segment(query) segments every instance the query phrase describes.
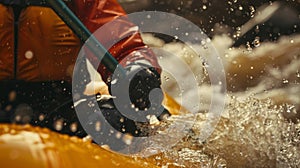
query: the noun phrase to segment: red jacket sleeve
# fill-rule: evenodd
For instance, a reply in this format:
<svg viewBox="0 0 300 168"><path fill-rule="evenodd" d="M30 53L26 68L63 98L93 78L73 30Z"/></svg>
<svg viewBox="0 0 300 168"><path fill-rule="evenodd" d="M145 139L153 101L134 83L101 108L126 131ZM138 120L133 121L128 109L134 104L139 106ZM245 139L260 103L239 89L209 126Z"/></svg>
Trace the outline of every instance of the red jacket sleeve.
<svg viewBox="0 0 300 168"><path fill-rule="evenodd" d="M125 19L115 21L118 17L126 15L126 14L122 8L117 2L116 0L74 0L70 6L78 17L85 25L98 39L121 64L121 65L125 66L132 62L139 60L146 60L160 72L160 69L158 64L157 59L153 53L143 42L136 26L132 23ZM110 74L104 66L97 65L96 57L88 56L92 63L98 70L101 74L105 81ZM107 23L113 23L109 26L104 26L104 28L100 28ZM99 27L101 31L97 31ZM112 47L111 44L115 44Z"/></svg>

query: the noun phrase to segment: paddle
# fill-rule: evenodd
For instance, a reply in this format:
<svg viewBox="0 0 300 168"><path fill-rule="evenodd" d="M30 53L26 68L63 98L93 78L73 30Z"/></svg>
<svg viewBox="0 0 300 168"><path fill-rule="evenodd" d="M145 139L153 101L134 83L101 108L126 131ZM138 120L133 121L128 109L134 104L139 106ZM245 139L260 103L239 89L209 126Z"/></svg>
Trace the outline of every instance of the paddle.
<svg viewBox="0 0 300 168"><path fill-rule="evenodd" d="M46 1L55 12L73 31L80 39L83 43L86 43L88 47L99 60L103 60L102 62L105 67L112 73L118 68L119 72L125 74L125 70L122 66L118 66L118 62L105 48L96 38L85 26L78 18L68 7L63 1L64 0L46 0ZM166 111L168 110L163 110Z"/></svg>

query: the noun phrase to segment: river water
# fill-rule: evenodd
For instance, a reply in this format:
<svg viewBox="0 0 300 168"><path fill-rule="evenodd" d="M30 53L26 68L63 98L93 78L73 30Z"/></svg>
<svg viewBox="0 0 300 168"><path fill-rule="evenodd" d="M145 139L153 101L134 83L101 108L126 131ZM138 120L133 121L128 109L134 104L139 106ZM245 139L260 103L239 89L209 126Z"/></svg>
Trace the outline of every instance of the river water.
<svg viewBox="0 0 300 168"><path fill-rule="evenodd" d="M196 103L194 97L200 93L201 97L199 112L193 115L183 113L178 116L171 117L170 122L185 123L189 121L195 121L192 128L187 128L185 137L171 149L167 149L162 155L156 157L158 164L165 167L296 167L300 165L300 125L299 121L300 115L300 54L300 35L285 36L281 37L277 42L261 42L256 47L243 46L235 48L230 46L232 43L232 39L225 35L212 37L212 42L218 51L223 63L227 80L226 104L221 117L211 135L203 141L201 132L205 122L208 120L208 112L212 94L208 75L205 71L205 65L200 61L195 53L188 46L178 42L165 43L161 40L148 34L142 36L150 46L161 48L169 53L172 57L177 56L186 62L193 71L193 75L203 77L199 80L198 92L192 87L184 91L185 96L191 98L187 101ZM180 74L173 78L167 73L163 72L162 76L163 86L164 90L176 100L180 103L182 102L182 93L176 82L183 81L187 78L185 73L181 70ZM163 67L179 68L170 60L161 58L160 62ZM169 58L168 54L161 57ZM169 163L162 160L171 160Z"/></svg>

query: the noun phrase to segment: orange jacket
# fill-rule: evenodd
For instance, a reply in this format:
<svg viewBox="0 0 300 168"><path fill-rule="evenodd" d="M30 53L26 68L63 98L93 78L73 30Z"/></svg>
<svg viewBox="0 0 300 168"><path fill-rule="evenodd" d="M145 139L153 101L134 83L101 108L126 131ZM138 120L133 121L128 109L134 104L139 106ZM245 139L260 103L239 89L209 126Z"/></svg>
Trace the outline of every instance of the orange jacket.
<svg viewBox="0 0 300 168"><path fill-rule="evenodd" d="M9 80L13 79L29 81L67 80L71 79L74 64L78 53L82 45L77 37L59 17L49 7L41 6L28 6L22 9L17 24L14 19L13 8L9 5L4 5L4 0L0 0L0 80ZM67 3L72 10L86 26L93 33L104 24L111 21L117 17L125 15L125 13L116 0L73 0ZM133 34L117 43L109 49L110 53L120 62L124 57L129 56L129 62L141 59L147 59L154 67L158 65L157 61L150 49L143 43L139 33L135 30L129 28L135 26L131 23L125 22L119 23L108 31L120 33L117 34L122 34L122 32L135 31ZM101 41L104 45L112 40L120 38L111 33ZM98 69L105 81L109 74L101 65ZM14 35L18 36L16 45L15 43ZM108 32L102 32L103 36ZM138 50L140 54L135 54ZM93 61L94 58L89 58Z"/></svg>

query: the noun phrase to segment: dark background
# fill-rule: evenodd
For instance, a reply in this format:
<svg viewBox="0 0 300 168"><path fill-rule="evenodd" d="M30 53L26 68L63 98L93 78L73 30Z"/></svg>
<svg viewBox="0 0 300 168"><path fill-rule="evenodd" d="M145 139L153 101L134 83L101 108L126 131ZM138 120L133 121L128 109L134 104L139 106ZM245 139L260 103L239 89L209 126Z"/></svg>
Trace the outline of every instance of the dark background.
<svg viewBox="0 0 300 168"><path fill-rule="evenodd" d="M231 0L227 1L223 0L118 0L121 4L128 13L145 10L153 10L169 12L174 13L187 19L191 21L200 27L207 35L211 37L215 34L227 32L234 33L238 27L242 25L251 19L251 15L253 15L253 9L257 10L261 5L266 4L271 4L275 0L270 1L266 0L257 0L255 1L251 0L247 1L235 0ZM287 15L282 18L277 19L277 22L286 21L293 19L300 23L299 15L300 7L300 0L287 0L283 1L278 1L288 9L284 12L278 15ZM279 35L284 34L288 34L299 33L299 28L291 30L286 30L290 28L285 27L284 23L278 23L282 24L284 28L280 29ZM277 32L263 32L264 34L269 33L279 33Z"/></svg>

